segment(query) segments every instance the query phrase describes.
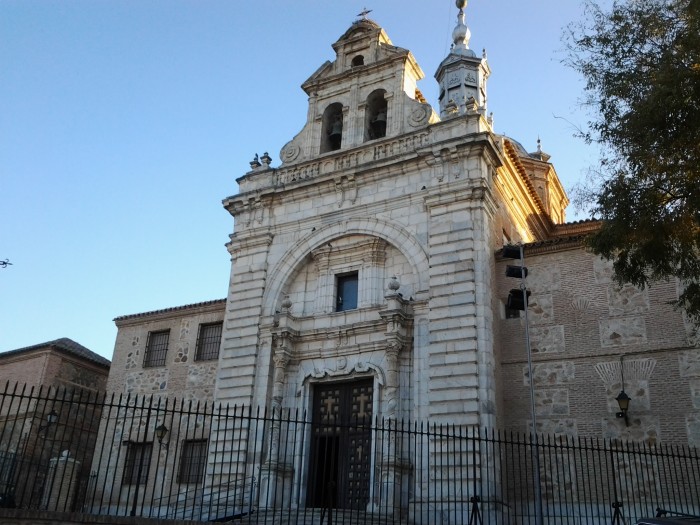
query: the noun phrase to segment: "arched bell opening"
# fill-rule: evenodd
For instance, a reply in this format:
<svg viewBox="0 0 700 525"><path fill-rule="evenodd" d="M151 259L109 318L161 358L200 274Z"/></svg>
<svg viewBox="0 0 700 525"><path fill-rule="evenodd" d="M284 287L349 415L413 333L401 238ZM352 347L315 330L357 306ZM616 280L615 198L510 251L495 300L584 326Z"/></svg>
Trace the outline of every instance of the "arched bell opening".
<svg viewBox="0 0 700 525"><path fill-rule="evenodd" d="M338 103L333 103L326 108L323 115L322 126L321 145L320 152L323 153L340 149L342 143L343 123L343 117L342 104Z"/></svg>
<svg viewBox="0 0 700 525"><path fill-rule="evenodd" d="M351 65L352 67L356 67L364 65L364 59L363 55L358 55L352 58Z"/></svg>
<svg viewBox="0 0 700 525"><path fill-rule="evenodd" d="M365 133L365 141L386 137L388 106L385 96L387 92L382 89L374 90L368 97L366 102Z"/></svg>

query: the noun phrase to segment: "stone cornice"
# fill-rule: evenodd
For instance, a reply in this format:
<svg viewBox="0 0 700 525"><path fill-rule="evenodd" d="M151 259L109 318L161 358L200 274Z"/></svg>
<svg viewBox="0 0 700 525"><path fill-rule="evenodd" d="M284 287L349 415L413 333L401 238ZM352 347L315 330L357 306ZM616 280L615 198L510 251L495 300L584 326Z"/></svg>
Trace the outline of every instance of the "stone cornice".
<svg viewBox="0 0 700 525"><path fill-rule="evenodd" d="M317 159L278 169L257 169L238 179L240 185L250 185L250 190L223 199L223 206L234 216L241 210L258 202L273 193L288 192L306 186L317 187L320 182L337 180L345 176L366 175L370 173L379 173L388 176L393 175L388 166L405 164L412 159L424 158L429 159L435 157L436 152L448 149L453 150L458 157L474 154L474 147L481 147L479 154L486 155L491 163L497 166L503 163L490 131L476 131L466 136L458 132L461 128L472 129L480 129L471 121L478 121L481 117L476 115L441 123L403 136L375 142L356 148L338 153L327 154ZM453 125L457 130L448 131Z"/></svg>

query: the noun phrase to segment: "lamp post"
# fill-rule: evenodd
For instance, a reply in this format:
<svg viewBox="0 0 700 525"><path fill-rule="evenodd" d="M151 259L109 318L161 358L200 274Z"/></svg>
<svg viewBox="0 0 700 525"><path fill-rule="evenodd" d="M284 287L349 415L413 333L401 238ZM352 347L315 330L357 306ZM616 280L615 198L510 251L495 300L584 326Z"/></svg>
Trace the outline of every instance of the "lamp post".
<svg viewBox="0 0 700 525"><path fill-rule="evenodd" d="M543 515L542 496L540 476L540 466L534 388L534 382L529 329L528 306L528 300L531 293L526 287L526 278L528 274L528 270L524 263L524 246L520 245L505 245L502 250L503 258L519 259L520 266L508 265L506 269L506 276L520 279L520 288L510 290L507 302L508 308L524 311L525 334L530 396L530 407L532 423L533 448L533 478L535 494L535 518L538 525L543 525Z"/></svg>

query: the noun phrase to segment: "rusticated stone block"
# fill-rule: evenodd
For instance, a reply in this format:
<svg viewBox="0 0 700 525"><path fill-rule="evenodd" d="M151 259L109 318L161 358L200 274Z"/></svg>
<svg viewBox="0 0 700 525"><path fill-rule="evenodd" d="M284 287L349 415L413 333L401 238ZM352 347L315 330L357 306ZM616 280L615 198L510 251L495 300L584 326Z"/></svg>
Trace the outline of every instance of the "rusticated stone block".
<svg viewBox="0 0 700 525"><path fill-rule="evenodd" d="M641 290L633 285L627 284L620 288L616 284L611 284L607 291L609 312L611 316L619 316L645 313L649 308L649 297L647 290Z"/></svg>
<svg viewBox="0 0 700 525"><path fill-rule="evenodd" d="M540 325L552 323L554 319L553 300L551 294L540 294L542 295L533 296L528 304L528 314L529 320L532 325Z"/></svg>
<svg viewBox="0 0 700 525"><path fill-rule="evenodd" d="M686 418L687 431L688 435L688 444L693 447L700 448L700 413L692 413L694 414L689 414Z"/></svg>
<svg viewBox="0 0 700 525"><path fill-rule="evenodd" d="M561 281L561 270L558 262L553 262L542 267L532 268L527 280L527 287L532 291L533 295L543 293L559 290Z"/></svg>
<svg viewBox="0 0 700 525"><path fill-rule="evenodd" d="M566 418L564 419L537 419L537 432L543 434L551 436L565 436L573 438L578 436L577 423L575 419Z"/></svg>
<svg viewBox="0 0 700 525"><path fill-rule="evenodd" d="M535 408L538 416L562 416L569 415L569 394L567 389L541 389L535 391Z"/></svg>
<svg viewBox="0 0 700 525"><path fill-rule="evenodd" d="M531 348L533 353L555 353L565 351L564 326L549 326L547 327L532 327L530 331L531 341Z"/></svg>
<svg viewBox="0 0 700 525"><path fill-rule="evenodd" d="M599 321L601 344L604 347L612 347L636 344L646 342L647 339L645 322L643 317L626 317L620 318L603 319Z"/></svg>
<svg viewBox="0 0 700 525"><path fill-rule="evenodd" d="M593 258L593 268L594 276L596 283L603 284L612 282L613 272L612 262L606 259L599 257Z"/></svg>
<svg viewBox="0 0 700 525"><path fill-rule="evenodd" d="M700 409L700 379L694 379L690 381L690 387L692 403L695 409Z"/></svg>
<svg viewBox="0 0 700 525"><path fill-rule="evenodd" d="M683 351L679 355L680 376L685 378L692 377L700 377L700 350L696 350Z"/></svg>
<svg viewBox="0 0 700 525"><path fill-rule="evenodd" d="M575 364L570 362L557 362L553 363L545 363L533 365L534 386L539 386L558 385L572 381L575 377ZM530 384L528 372L528 366L523 366L523 384L526 386Z"/></svg>
<svg viewBox="0 0 700 525"><path fill-rule="evenodd" d="M630 412L628 419L629 425L628 427L623 418L619 418L613 417L602 420L603 437L610 440L629 441L648 444L652 445L657 443L659 439L659 421L657 417L649 416L637 416Z"/></svg>

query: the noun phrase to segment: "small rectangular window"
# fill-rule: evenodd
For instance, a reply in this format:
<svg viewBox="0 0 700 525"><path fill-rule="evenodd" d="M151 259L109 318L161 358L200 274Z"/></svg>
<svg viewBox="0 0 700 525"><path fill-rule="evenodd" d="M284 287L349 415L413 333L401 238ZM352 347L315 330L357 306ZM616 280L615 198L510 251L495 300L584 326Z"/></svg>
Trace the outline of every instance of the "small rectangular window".
<svg viewBox="0 0 700 525"><path fill-rule="evenodd" d="M336 277L337 286L336 295L336 312L357 309L358 294L358 272L351 272L353 273L341 274Z"/></svg>
<svg viewBox="0 0 700 525"><path fill-rule="evenodd" d="M210 360L218 358L219 350L221 339L223 323L218 321L217 323L201 324L199 327L195 358L196 361L203 360Z"/></svg>
<svg viewBox="0 0 700 525"><path fill-rule="evenodd" d="M122 485L141 485L146 483L151 459L152 446L152 442L127 442L127 450L122 481Z"/></svg>
<svg viewBox="0 0 700 525"><path fill-rule="evenodd" d="M177 481L181 484L200 483L203 479L205 470L207 455L207 440L188 440L183 442Z"/></svg>
<svg viewBox="0 0 700 525"><path fill-rule="evenodd" d="M152 367L165 365L169 339L169 330L163 330L165 331L149 332L143 364L144 367Z"/></svg>

